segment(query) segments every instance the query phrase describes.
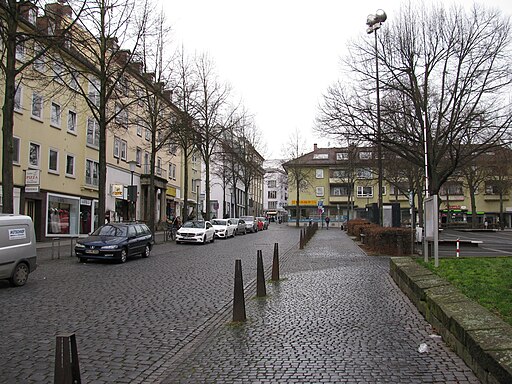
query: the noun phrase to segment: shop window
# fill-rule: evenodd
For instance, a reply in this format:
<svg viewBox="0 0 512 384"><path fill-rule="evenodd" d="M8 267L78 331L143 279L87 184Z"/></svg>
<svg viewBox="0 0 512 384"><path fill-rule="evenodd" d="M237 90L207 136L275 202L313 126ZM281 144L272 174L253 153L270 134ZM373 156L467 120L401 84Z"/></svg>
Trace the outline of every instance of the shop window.
<svg viewBox="0 0 512 384"><path fill-rule="evenodd" d="M73 198L60 195L48 194L48 199L47 204L48 208L47 217L47 235L54 235L59 234L64 235L75 235L79 233L79 198Z"/></svg>

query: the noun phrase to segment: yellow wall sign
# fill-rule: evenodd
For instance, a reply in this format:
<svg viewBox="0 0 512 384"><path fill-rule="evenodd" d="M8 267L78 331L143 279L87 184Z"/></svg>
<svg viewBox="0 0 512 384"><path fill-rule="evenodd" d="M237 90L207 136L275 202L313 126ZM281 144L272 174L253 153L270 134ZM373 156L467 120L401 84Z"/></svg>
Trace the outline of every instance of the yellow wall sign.
<svg viewBox="0 0 512 384"><path fill-rule="evenodd" d="M310 205L317 206L317 200L300 200L299 203L299 205ZM291 205L296 205L296 200L292 200L291 203Z"/></svg>

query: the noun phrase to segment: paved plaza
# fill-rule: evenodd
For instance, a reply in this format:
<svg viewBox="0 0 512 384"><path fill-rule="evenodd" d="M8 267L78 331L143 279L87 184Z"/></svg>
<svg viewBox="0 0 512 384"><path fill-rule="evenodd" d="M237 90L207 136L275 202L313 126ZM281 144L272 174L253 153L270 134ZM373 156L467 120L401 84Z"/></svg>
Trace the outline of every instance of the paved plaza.
<svg viewBox="0 0 512 384"><path fill-rule="evenodd" d="M162 378L163 383L430 383L480 383L458 356L447 347L390 278L388 257L368 257L340 230L320 230L303 250L298 250L283 257L281 280L278 284L269 283L266 298L254 298L254 290L246 296L247 323L241 324L229 324L230 314L214 333L198 338L194 344L175 357ZM418 350L424 342L429 351L421 354Z"/></svg>

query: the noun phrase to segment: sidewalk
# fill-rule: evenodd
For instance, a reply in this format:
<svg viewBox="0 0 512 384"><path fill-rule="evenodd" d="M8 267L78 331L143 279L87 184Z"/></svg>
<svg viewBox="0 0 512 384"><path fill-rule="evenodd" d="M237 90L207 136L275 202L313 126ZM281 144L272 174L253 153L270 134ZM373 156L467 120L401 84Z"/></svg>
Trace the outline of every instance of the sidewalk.
<svg viewBox="0 0 512 384"><path fill-rule="evenodd" d="M170 383L342 383L479 383L478 379L456 354L449 349L389 277L389 258L366 256L344 231L334 230L319 230L305 248L280 257L281 282L275 283L267 282L267 298L255 299L254 287L245 295L247 322L242 324L231 324L231 307L214 330L206 330L192 343L162 366L158 378L153 377L155 382ZM421 353L417 350L422 342L427 344L429 352Z"/></svg>

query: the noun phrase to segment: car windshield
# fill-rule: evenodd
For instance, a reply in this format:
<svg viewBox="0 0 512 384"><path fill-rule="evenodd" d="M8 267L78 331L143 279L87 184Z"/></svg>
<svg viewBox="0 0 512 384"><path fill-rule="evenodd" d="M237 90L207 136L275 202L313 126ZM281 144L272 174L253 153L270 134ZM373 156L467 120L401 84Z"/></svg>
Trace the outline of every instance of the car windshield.
<svg viewBox="0 0 512 384"><path fill-rule="evenodd" d="M245 221L254 221L254 219L255 218L251 217L242 216L241 219L243 219Z"/></svg>
<svg viewBox="0 0 512 384"><path fill-rule="evenodd" d="M203 221L188 221L190 222L185 222L183 225L184 228L204 228L205 226L205 222Z"/></svg>
<svg viewBox="0 0 512 384"><path fill-rule="evenodd" d="M223 220L215 219L210 222L214 225L220 225L224 226L228 225L228 221L227 220Z"/></svg>
<svg viewBox="0 0 512 384"><path fill-rule="evenodd" d="M99 236L108 236L117 237L126 236L127 232L127 228L126 226L104 225L92 233L92 235Z"/></svg>

